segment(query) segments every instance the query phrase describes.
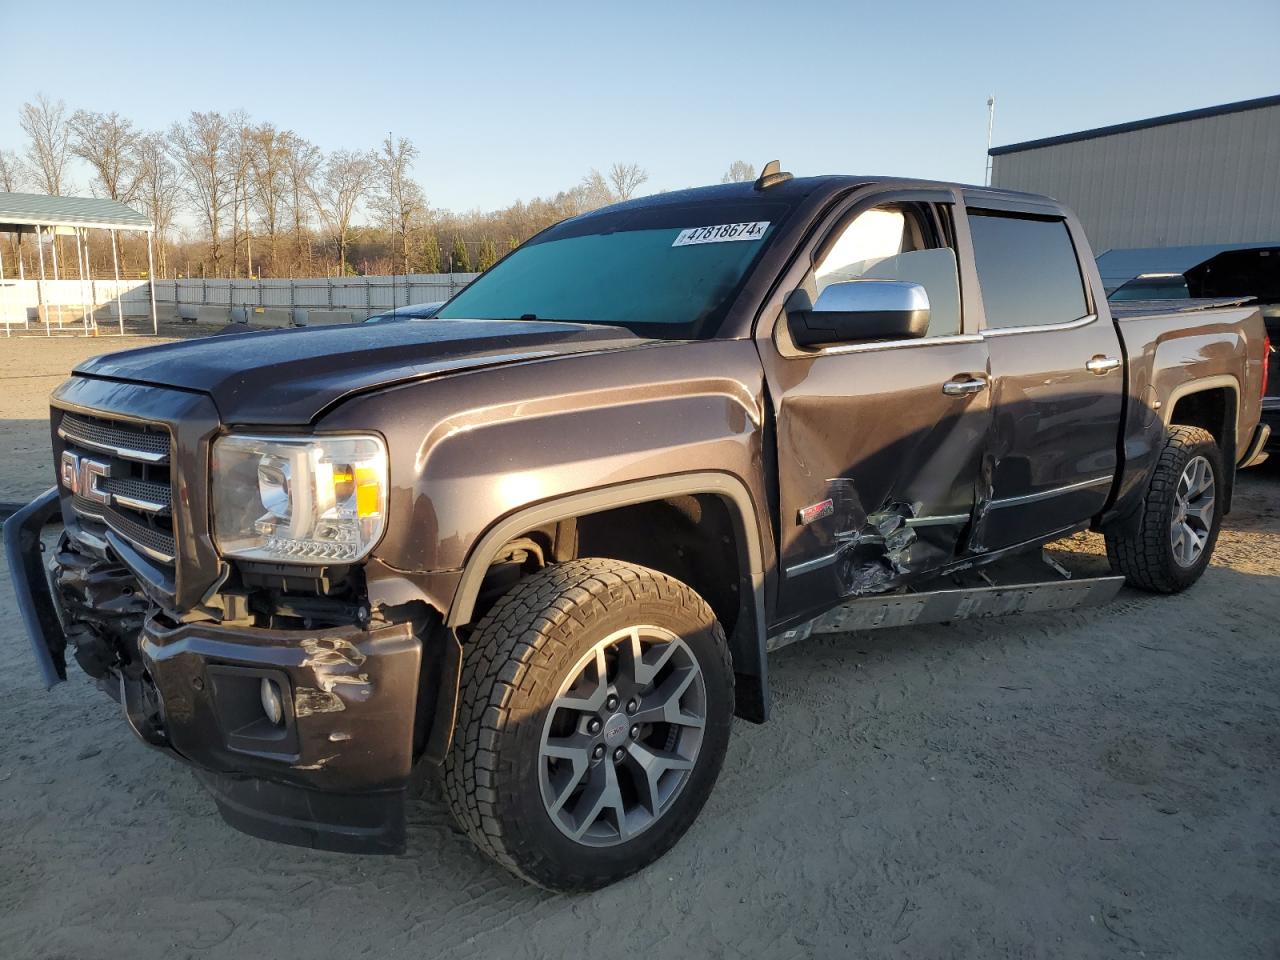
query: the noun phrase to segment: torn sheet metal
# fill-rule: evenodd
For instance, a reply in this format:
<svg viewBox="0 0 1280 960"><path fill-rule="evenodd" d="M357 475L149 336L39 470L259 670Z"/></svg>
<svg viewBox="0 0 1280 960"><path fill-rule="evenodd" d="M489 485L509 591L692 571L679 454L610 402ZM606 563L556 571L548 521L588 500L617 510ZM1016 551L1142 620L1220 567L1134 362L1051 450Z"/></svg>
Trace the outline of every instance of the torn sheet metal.
<svg viewBox="0 0 1280 960"><path fill-rule="evenodd" d="M301 718L315 714L345 711L346 707L342 700L333 693L313 688L300 686L295 689L294 696L294 713L296 717Z"/></svg>
<svg viewBox="0 0 1280 960"><path fill-rule="evenodd" d="M295 714L300 717L318 713L338 712L346 709L348 703L369 701L373 693L373 684L368 674L360 671L367 658L354 643L342 638L330 637L318 637L303 639L300 644L305 656L300 666L312 668L315 678L315 687L298 687L295 692Z"/></svg>
<svg viewBox="0 0 1280 960"><path fill-rule="evenodd" d="M986 543L987 519L992 505L996 467L996 457L990 450L982 456L976 481L975 500L967 541L967 552L978 554L988 552Z"/></svg>
<svg viewBox="0 0 1280 960"><path fill-rule="evenodd" d="M837 562L844 596L881 592L895 587L902 576L910 572L912 565L912 549L918 538L916 531L906 522L919 513L916 505L892 502L867 515L861 528L838 538L842 549Z"/></svg>
<svg viewBox="0 0 1280 960"><path fill-rule="evenodd" d="M900 578L914 567L912 552L919 536L907 522L919 515L920 504L893 501L883 504L870 513L866 511L853 481L847 477L829 480L827 494L834 507L829 514L834 545L833 558L843 596L880 592L894 588Z"/></svg>

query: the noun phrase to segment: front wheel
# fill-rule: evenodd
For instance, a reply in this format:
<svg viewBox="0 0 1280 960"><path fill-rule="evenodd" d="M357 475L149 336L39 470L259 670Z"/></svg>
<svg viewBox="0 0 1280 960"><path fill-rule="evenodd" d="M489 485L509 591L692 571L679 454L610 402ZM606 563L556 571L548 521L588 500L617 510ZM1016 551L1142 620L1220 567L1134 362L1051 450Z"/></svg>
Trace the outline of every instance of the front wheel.
<svg viewBox="0 0 1280 960"><path fill-rule="evenodd" d="M580 559L550 567L512 588L480 621L465 650L457 729L444 772L445 794L453 816L480 849L518 876L549 889L579 890L599 888L643 868L670 849L691 824L708 797L723 762L733 710L733 675L724 632L706 602L687 585L647 568L608 559Z"/></svg>
<svg viewBox="0 0 1280 960"><path fill-rule="evenodd" d="M1220 449L1213 435L1203 428L1172 425L1145 495L1138 524L1127 533L1112 531L1106 533L1107 552L1113 568L1124 575L1130 585L1157 593L1181 592L1197 581L1208 565L1218 536L1222 512L1223 463Z"/></svg>

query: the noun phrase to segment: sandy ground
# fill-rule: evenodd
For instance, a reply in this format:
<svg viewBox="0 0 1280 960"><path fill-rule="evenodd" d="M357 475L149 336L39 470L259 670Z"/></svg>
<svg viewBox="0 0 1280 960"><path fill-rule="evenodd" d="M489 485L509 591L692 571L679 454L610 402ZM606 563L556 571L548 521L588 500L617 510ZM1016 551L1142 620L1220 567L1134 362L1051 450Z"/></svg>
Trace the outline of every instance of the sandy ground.
<svg viewBox="0 0 1280 960"><path fill-rule="evenodd" d="M809 640L780 652L772 662L776 718L764 727L737 722L723 775L701 818L672 853L641 875L591 896L552 895L523 886L476 854L429 796L412 809L411 853L391 859L316 853L257 841L226 827L188 772L136 742L110 702L79 673L47 695L40 687L9 589L0 588L0 705L0 954L7 958L480 957L1108 957L1275 958L1280 949L1280 469L1244 475L1212 569L1194 590L1171 599L1126 592L1109 608ZM0 501L36 494L50 480L43 398L75 360L105 346L71 341L18 350L0 346ZM1098 539L1085 536L1072 547L1096 552Z"/></svg>

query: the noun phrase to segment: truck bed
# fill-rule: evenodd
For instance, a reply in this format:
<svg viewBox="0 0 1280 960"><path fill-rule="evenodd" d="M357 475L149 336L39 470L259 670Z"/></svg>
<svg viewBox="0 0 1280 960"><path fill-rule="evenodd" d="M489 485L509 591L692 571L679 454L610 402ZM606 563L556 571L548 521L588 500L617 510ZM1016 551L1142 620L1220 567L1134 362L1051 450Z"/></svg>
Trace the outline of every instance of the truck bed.
<svg viewBox="0 0 1280 960"><path fill-rule="evenodd" d="M1218 308L1244 305L1252 301L1252 296L1210 298L1116 301L1109 304L1112 316L1118 320L1122 320L1159 314L1182 313L1192 313Z"/></svg>

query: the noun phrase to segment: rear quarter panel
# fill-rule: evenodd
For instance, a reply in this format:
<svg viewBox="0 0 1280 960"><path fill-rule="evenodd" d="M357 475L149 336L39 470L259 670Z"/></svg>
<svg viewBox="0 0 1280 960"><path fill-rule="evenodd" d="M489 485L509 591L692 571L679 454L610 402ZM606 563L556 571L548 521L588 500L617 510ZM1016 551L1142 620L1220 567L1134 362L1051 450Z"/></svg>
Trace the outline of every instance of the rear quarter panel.
<svg viewBox="0 0 1280 960"><path fill-rule="evenodd" d="M1236 392L1235 434L1232 444L1236 462L1245 455L1261 412L1261 388L1263 369L1262 344L1266 332L1257 307L1217 308L1198 312L1174 312L1125 317L1116 322L1126 349L1129 371L1129 407L1124 430L1124 471L1116 507L1139 496L1162 445L1165 427L1170 423L1178 399L1199 390L1226 387Z"/></svg>

